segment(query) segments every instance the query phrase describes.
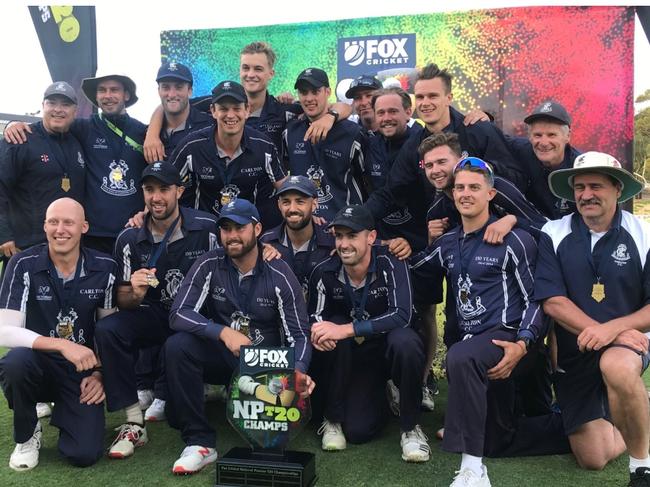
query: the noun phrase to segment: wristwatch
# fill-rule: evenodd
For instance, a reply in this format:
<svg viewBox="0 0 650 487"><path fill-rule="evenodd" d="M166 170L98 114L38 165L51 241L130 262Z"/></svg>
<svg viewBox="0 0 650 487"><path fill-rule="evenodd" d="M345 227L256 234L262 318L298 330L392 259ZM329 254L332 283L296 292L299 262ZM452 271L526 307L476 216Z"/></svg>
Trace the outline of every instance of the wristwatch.
<svg viewBox="0 0 650 487"><path fill-rule="evenodd" d="M530 338L524 337L521 338L517 340L519 341L523 341L525 345L526 349L526 351L528 351L530 347L531 342Z"/></svg>
<svg viewBox="0 0 650 487"><path fill-rule="evenodd" d="M328 111L326 112L334 117L334 123L336 123L339 119L339 115L338 111L335 110L330 108L330 109L326 110Z"/></svg>

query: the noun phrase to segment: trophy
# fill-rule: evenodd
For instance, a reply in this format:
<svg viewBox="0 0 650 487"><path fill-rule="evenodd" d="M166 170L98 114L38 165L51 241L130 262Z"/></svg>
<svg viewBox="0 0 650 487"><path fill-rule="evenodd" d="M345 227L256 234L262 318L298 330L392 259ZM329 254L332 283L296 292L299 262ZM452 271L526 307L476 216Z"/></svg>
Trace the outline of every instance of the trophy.
<svg viewBox="0 0 650 487"><path fill-rule="evenodd" d="M270 347L264 348L247 346L240 349L240 371L233 376L227 407L227 418L230 423L249 444L251 448L237 447L233 448L216 462L216 487L262 486L305 487L312 486L316 481L314 453L285 450L287 445L310 420L311 414L309 399L300 397L296 385L294 349L286 347Z"/></svg>

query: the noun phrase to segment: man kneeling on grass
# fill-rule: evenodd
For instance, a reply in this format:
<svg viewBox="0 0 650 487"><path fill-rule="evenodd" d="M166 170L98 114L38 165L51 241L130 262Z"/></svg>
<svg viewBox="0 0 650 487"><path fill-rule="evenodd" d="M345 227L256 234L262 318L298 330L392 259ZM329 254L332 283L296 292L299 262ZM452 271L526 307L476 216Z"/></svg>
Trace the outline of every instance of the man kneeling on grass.
<svg viewBox="0 0 650 487"><path fill-rule="evenodd" d="M46 212L44 227L48 243L35 246L12 257L5 272L0 292L0 346L12 348L0 361L0 381L9 405L13 410L14 439L17 443L8 463L16 471L29 470L37 466L42 439L42 430L35 408L37 401L55 401L51 423L60 429L58 449L69 462L77 466L91 466L102 456L104 429L104 391L97 358L93 350L95 320L113 312L113 286L117 272L116 262L107 255L80 246L81 235L89 229L81 204L69 198L61 198L51 203Z"/></svg>

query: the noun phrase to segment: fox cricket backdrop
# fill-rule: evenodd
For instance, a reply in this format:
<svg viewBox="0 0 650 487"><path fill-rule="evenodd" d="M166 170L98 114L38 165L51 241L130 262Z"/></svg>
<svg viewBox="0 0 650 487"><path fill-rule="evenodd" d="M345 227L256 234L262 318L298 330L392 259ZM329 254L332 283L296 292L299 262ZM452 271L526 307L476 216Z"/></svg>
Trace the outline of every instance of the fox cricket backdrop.
<svg viewBox="0 0 650 487"><path fill-rule="evenodd" d="M381 79L393 78L411 93L415 68L433 61L453 75L454 106L465 112L477 106L495 115L497 124L508 134L525 135L523 119L535 106L548 99L553 99L563 104L572 116L572 144L583 150L597 150L611 153L630 166L633 128L633 65L634 9L626 7L530 7L344 20L240 28L166 31L161 33L162 59L191 65L195 78L194 95L208 94L217 83L226 79L238 80L239 52L244 45L254 41L268 41L278 55L271 93L292 92L297 74L306 67L320 67L328 72L333 93L340 99L351 79L361 74L375 74Z"/></svg>

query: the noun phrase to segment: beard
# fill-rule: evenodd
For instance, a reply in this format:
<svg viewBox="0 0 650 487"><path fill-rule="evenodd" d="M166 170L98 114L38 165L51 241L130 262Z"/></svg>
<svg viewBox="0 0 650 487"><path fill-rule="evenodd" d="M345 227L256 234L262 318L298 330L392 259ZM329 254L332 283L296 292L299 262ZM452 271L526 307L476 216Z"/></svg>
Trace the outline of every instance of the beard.
<svg viewBox="0 0 650 487"><path fill-rule="evenodd" d="M235 238L231 238L225 242L224 247L226 254L231 258L240 258L246 255L250 252L256 247L257 243L256 239L246 240ZM240 243L242 247L235 249L230 247L230 243Z"/></svg>
<svg viewBox="0 0 650 487"><path fill-rule="evenodd" d="M299 215L300 214L294 213L287 216L285 220L287 227L295 231L299 231L303 229L308 226L312 222L312 218L311 214L307 216L303 214L298 222L294 221L290 222L288 219L289 216Z"/></svg>

